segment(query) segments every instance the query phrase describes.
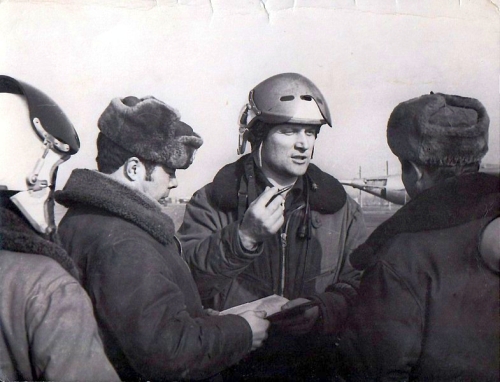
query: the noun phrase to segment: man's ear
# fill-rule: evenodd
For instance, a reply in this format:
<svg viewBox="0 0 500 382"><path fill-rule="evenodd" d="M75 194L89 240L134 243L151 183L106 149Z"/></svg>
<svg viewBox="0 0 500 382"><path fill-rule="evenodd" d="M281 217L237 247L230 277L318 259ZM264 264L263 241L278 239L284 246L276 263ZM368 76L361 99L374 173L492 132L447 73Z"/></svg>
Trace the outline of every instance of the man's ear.
<svg viewBox="0 0 500 382"><path fill-rule="evenodd" d="M124 165L124 176L131 181L135 181L140 179L143 168L144 167L141 161L136 157L132 157L128 159L127 159Z"/></svg>

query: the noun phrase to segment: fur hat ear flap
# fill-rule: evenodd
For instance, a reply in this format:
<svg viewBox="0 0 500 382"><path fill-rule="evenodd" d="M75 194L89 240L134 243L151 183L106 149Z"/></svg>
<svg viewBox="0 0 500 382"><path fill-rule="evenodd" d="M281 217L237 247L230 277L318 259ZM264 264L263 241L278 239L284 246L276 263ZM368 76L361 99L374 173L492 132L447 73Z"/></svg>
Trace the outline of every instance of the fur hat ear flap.
<svg viewBox="0 0 500 382"><path fill-rule="evenodd" d="M199 135L195 133L190 126L180 121L180 115L176 110L159 100L151 96L140 98L130 96L122 99L115 97L104 111L98 120L98 126L102 133L118 145L136 155L156 163L163 164L172 169L186 168L192 163L194 152L202 145L203 141Z"/></svg>
<svg viewBox="0 0 500 382"><path fill-rule="evenodd" d="M455 166L481 162L480 161L488 150L488 139L489 117L483 105L476 99L438 93L415 98L400 104L393 111L389 119L387 130L387 139L392 152L401 159L409 160L422 165Z"/></svg>
<svg viewBox="0 0 500 382"><path fill-rule="evenodd" d="M187 125L182 122L179 122L179 127L183 130L182 134L178 134L168 143L167 148L169 155L168 159L166 163L167 167L175 169L186 169L192 164L196 152L203 142L202 138L197 134Z"/></svg>

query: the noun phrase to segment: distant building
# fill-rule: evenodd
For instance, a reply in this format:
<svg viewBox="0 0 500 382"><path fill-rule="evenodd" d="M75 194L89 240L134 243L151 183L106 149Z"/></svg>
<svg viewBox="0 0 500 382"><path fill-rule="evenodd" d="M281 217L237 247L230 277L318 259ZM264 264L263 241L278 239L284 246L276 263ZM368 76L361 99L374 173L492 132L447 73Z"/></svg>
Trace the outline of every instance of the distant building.
<svg viewBox="0 0 500 382"><path fill-rule="evenodd" d="M165 206L173 204L185 204L189 202L191 198L192 197L185 197L187 196L181 197L174 197L170 196L168 197L163 199L159 202L164 206Z"/></svg>

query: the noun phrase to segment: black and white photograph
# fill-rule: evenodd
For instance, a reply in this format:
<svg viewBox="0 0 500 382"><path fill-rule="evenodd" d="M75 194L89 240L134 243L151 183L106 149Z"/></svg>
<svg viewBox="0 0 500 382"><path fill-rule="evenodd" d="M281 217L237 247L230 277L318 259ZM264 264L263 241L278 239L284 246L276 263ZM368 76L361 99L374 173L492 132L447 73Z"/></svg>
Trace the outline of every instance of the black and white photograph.
<svg viewBox="0 0 500 382"><path fill-rule="evenodd" d="M500 0L0 0L0 381L332 381L500 381Z"/></svg>

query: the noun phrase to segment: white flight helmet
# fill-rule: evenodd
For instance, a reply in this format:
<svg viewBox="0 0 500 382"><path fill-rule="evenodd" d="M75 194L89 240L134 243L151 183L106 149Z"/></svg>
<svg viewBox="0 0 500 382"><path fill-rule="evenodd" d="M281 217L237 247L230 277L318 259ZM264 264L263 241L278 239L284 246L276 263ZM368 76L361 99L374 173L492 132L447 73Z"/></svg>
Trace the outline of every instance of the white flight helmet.
<svg viewBox="0 0 500 382"><path fill-rule="evenodd" d="M319 125L327 124L332 126L330 113L324 97L314 83L302 75L295 73L283 73L271 77L258 84L249 94L249 102L244 107L240 115L239 124L239 137L238 154L244 153L249 132L256 121L262 121L271 124L293 123Z"/></svg>
<svg viewBox="0 0 500 382"><path fill-rule="evenodd" d="M46 95L37 89L27 84L7 76L0 75L0 159L1 163L0 178L0 192L9 191L10 198L37 231L48 235L55 229L52 194L58 166L79 150L80 145L78 136L72 124L57 104Z"/></svg>

